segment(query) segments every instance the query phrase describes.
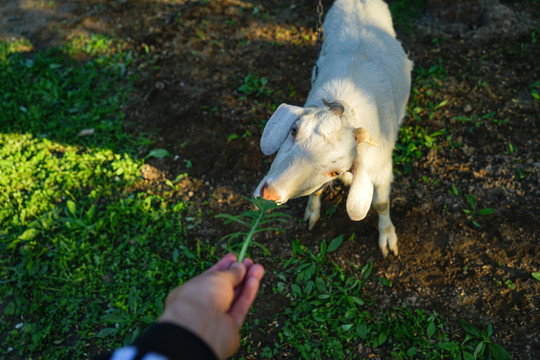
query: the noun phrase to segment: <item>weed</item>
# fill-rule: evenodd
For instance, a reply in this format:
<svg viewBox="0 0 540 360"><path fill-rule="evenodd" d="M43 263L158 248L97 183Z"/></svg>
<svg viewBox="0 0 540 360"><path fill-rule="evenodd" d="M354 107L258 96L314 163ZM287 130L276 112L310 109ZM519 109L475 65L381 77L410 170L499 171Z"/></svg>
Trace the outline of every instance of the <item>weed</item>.
<svg viewBox="0 0 540 360"><path fill-rule="evenodd" d="M119 110L120 104L126 99L128 87L120 87L118 82L128 80L122 74L120 66L113 66L107 61L93 61L81 66L67 57L64 50L52 49L31 57L24 57L18 53L10 53L12 46L0 41L0 52L9 53L5 59L0 61L0 93L4 94L0 107L3 118L0 124L0 131L7 133L31 133L38 137L92 147L108 147L121 153L133 148L134 140L121 131L125 114ZM92 136L78 136L84 129L94 129Z"/></svg>
<svg viewBox="0 0 540 360"><path fill-rule="evenodd" d="M441 83L445 78L447 73L441 61L428 69L421 67L417 67L408 107L409 120L401 126L393 155L394 164L396 165L395 171L407 174L411 171L413 161L420 158L428 151L432 149L437 150L441 142L440 138L449 136L447 129L432 130L428 123L439 115L440 110L449 104L449 99L436 102L432 102L429 98L432 94L433 90L442 87Z"/></svg>
<svg viewBox="0 0 540 360"><path fill-rule="evenodd" d="M82 64L70 59L65 49L54 49L26 56L16 51L21 47L0 41L0 84L3 100L0 104L0 174L0 221L3 225L0 235L0 300L3 311L0 315L0 330L4 346L0 348L0 357L32 357L37 353L44 358L87 358L89 341L98 349L110 349L130 341L161 312L166 293L179 283L197 274L215 260L214 249L203 243L190 244L183 236L189 225L184 216L188 209L187 204L172 198L133 189L140 180L142 161L132 157L144 142L131 138L122 131L124 115L121 110L130 84L118 62L123 60L107 58L106 54ZM95 128L95 135L81 138L76 135L84 128Z"/></svg>
<svg viewBox="0 0 540 360"><path fill-rule="evenodd" d="M456 116L452 119L457 122L469 125L467 131L472 134L476 130L480 128L483 124L485 126L488 121L490 121L497 126L501 127L509 122L509 119L499 119L495 118L495 112L491 112L485 114L481 116L474 114L470 116Z"/></svg>
<svg viewBox="0 0 540 360"><path fill-rule="evenodd" d="M424 175L422 177L423 182L427 185L431 186L435 186L439 183L440 179L432 179Z"/></svg>
<svg viewBox="0 0 540 360"><path fill-rule="evenodd" d="M295 256L283 263L284 271L278 275L279 280L273 290L289 299L290 304L283 309L277 320L282 325L273 347L267 347L263 349L264 358L277 358L285 346L294 348L299 358L306 359L371 357L377 354L361 352L368 348L390 353L392 358L401 359L424 358L428 359L445 358L465 358L473 346L482 341L492 353L503 349L485 337L473 338L466 333L462 342L446 333L449 324L436 312L429 313L420 309L412 309L406 304L382 310L366 293L374 281L382 281L389 285L389 279L372 279L372 262L360 266L350 262L350 269L346 271L328 259L328 255L338 250L343 242L343 234L328 243L324 239L321 244L319 253L315 253L303 246L296 239L291 244Z"/></svg>
<svg viewBox="0 0 540 360"><path fill-rule="evenodd" d="M531 95L536 102L540 101L540 81L537 81L530 85L529 85L528 89Z"/></svg>
<svg viewBox="0 0 540 360"><path fill-rule="evenodd" d="M504 280L500 280L496 278L493 278L493 281L500 287L506 286L508 289L515 290L515 284L509 279Z"/></svg>
<svg viewBox="0 0 540 360"><path fill-rule="evenodd" d="M489 215L495 212L495 208L483 208L479 209L477 206L477 200L475 195L469 195L471 194L465 196L470 209L461 209L470 219L474 226L481 228L481 226L477 220L478 216L482 216Z"/></svg>
<svg viewBox="0 0 540 360"><path fill-rule="evenodd" d="M262 95L270 95L275 91L266 85L268 85L268 79L265 77L258 77L255 75L250 73L244 78L244 82L238 89L238 91L244 94L252 96L258 97Z"/></svg>
<svg viewBox="0 0 540 360"><path fill-rule="evenodd" d="M515 150L515 146L511 143L509 141L508 146L508 151L505 152L505 156L506 155L514 154Z"/></svg>
<svg viewBox="0 0 540 360"><path fill-rule="evenodd" d="M459 348L463 359L465 360L470 359L481 359L485 358L497 360L509 360L513 358L507 351L497 344L492 341L491 339L493 335L493 328L491 323L484 329L480 330L466 320L460 319L460 325L466 334L465 338L461 344L453 344L449 343L447 346L455 349Z"/></svg>
<svg viewBox="0 0 540 360"><path fill-rule="evenodd" d="M157 149L153 149L146 155L145 159L151 158L152 157L156 158L161 159L161 158L170 157L171 155L166 149L158 148Z"/></svg>
<svg viewBox="0 0 540 360"><path fill-rule="evenodd" d="M402 0L391 3L390 8L394 24L399 27L408 31L412 31L412 25L415 19L419 18L425 13L427 6L427 0Z"/></svg>
<svg viewBox="0 0 540 360"><path fill-rule="evenodd" d="M460 193L459 189L454 185L456 184L452 184L452 187L450 191L448 192L457 197L461 196L460 195Z"/></svg>
<svg viewBox="0 0 540 360"><path fill-rule="evenodd" d="M407 174L412 168L412 160L419 159L426 150L434 148L436 149L438 145L437 139L446 133L444 129L435 132L431 132L425 127L415 124L414 125L401 127L399 131L399 139L395 146L395 150L393 155L394 159L393 160L395 165L401 165L403 169L403 173Z"/></svg>

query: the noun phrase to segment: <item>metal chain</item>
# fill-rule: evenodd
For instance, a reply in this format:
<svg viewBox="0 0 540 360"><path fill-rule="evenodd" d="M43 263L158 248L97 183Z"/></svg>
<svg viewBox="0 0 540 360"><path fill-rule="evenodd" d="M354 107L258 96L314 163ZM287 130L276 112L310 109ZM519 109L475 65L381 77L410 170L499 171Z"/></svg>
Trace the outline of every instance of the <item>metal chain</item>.
<svg viewBox="0 0 540 360"><path fill-rule="evenodd" d="M315 71L315 75L313 81L313 82L317 79L319 70L318 68L317 61L319 57L323 40L323 23L322 19L323 13L323 7L322 0L318 0L317 8L318 20L316 27L317 36L316 43L316 52Z"/></svg>
<svg viewBox="0 0 540 360"><path fill-rule="evenodd" d="M319 0L317 6L318 21L316 27L317 34L316 45L316 51L317 57L318 59L320 53L323 37L323 23L322 19L323 13L324 12L323 7L322 0Z"/></svg>

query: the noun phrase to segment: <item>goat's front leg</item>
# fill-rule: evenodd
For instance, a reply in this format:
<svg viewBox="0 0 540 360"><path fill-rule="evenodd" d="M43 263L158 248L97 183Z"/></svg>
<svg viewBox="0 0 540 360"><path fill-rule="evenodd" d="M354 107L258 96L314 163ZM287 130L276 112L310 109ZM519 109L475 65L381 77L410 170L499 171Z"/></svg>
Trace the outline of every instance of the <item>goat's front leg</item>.
<svg viewBox="0 0 540 360"><path fill-rule="evenodd" d="M390 249L397 257L398 254L397 237L394 226L390 217L390 184L392 180L391 170L387 180L380 184L376 184L374 187L374 192L373 205L378 214L379 220L378 226L379 230L379 246L384 258L387 257Z"/></svg>
<svg viewBox="0 0 540 360"><path fill-rule="evenodd" d="M321 188L313 193L309 196L308 203L305 212L303 221L308 223L308 230L314 229L313 228L320 217L321 202L320 197L325 187L321 187Z"/></svg>

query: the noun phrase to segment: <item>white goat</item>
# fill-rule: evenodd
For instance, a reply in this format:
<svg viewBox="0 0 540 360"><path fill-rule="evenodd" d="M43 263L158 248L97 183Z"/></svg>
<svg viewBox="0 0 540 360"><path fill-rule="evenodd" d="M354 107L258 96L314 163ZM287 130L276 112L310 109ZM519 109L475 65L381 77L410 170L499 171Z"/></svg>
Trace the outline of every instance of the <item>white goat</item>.
<svg viewBox="0 0 540 360"><path fill-rule="evenodd" d="M355 221L362 220L366 215L372 202L379 216L379 246L384 257L389 250L398 255L397 238L389 213L389 198L392 179L392 153L399 127L405 115L410 89L412 64L396 38L388 6L381 0L337 0L329 11L324 22L325 39L320 56L317 62L318 74L313 73L311 90L304 107L281 104L269 120L264 130L260 143L262 152L268 156L279 150L266 177L261 182L253 194L281 204L292 198L310 195L304 218L311 230L320 217L320 195L327 184L337 178L347 185L351 185L346 206L349 217Z"/></svg>

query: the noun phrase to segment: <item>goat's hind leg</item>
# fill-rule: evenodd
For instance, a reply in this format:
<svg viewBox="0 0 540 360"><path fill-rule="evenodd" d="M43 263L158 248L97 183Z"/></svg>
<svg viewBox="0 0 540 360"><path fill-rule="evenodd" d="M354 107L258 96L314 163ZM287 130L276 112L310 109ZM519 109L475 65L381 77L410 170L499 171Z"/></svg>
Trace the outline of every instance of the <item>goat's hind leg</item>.
<svg viewBox="0 0 540 360"><path fill-rule="evenodd" d="M374 185L374 192L373 205L378 214L379 220L378 226L379 230L379 247L384 257L388 257L389 250L393 252L397 256L398 254L397 237L394 226L390 217L390 187L392 179L392 173L390 168L390 174L382 183Z"/></svg>

